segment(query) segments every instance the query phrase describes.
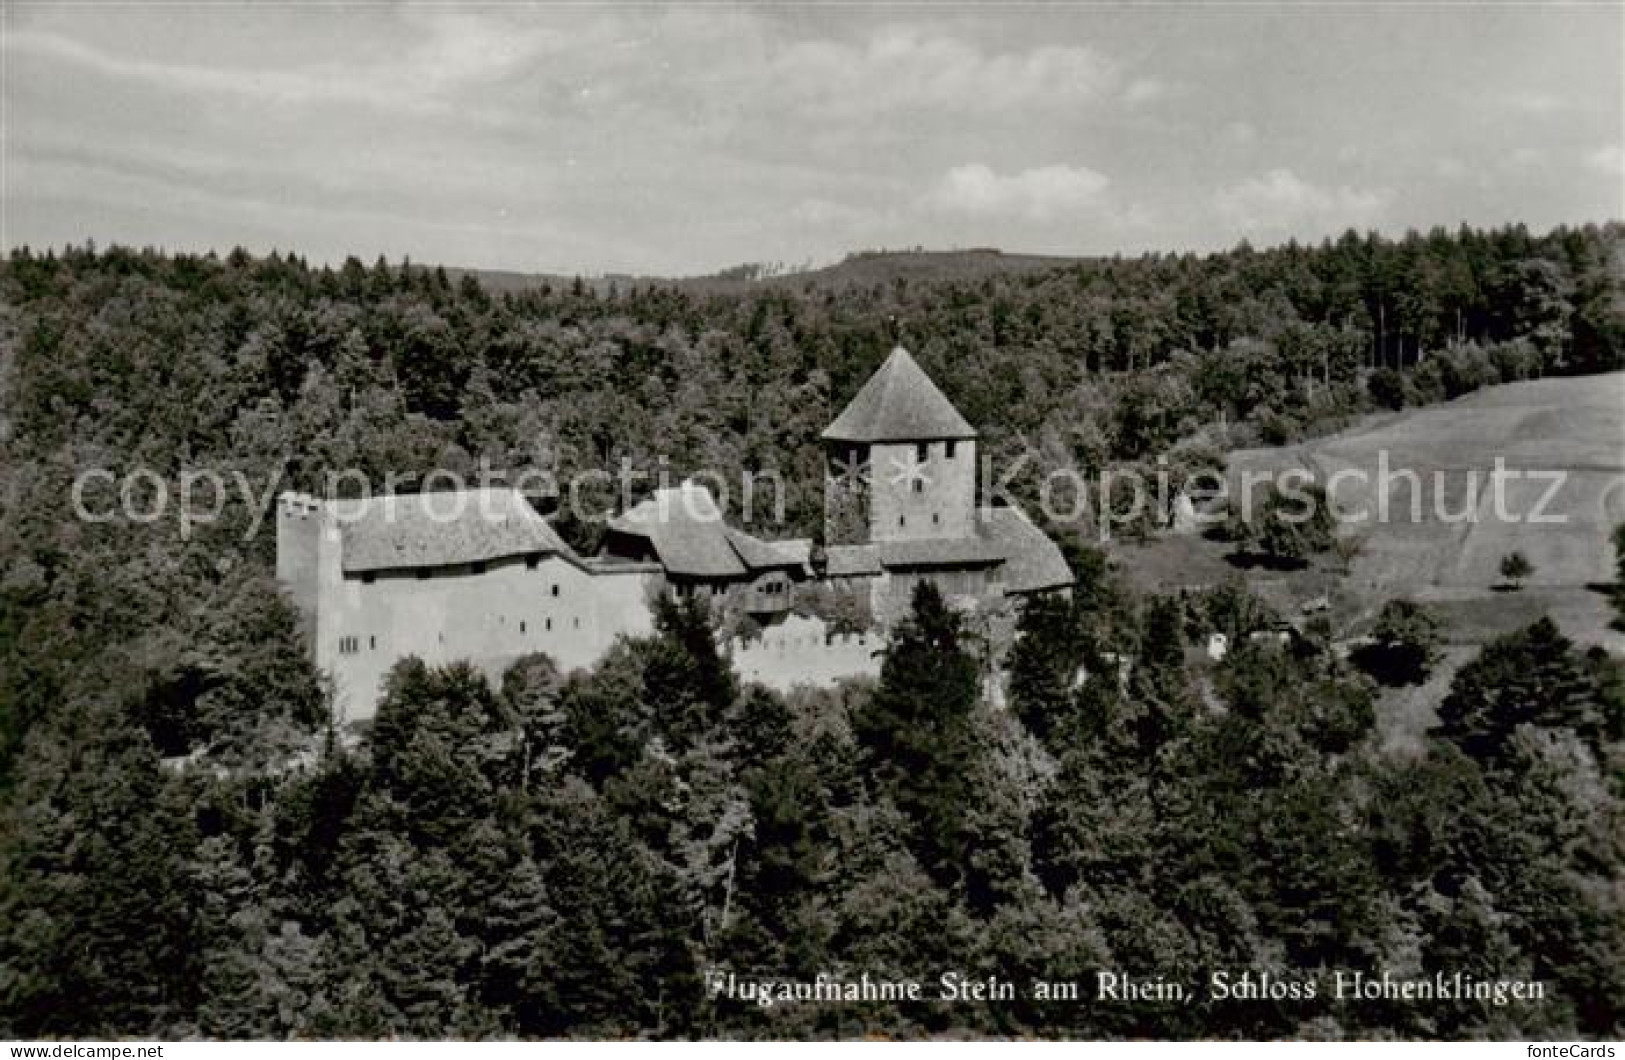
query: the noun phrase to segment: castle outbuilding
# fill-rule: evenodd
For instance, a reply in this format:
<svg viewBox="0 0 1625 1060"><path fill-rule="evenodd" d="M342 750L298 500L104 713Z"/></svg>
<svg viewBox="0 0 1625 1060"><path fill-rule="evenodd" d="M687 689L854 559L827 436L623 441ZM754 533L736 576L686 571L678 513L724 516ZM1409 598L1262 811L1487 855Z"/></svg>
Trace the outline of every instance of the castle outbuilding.
<svg viewBox="0 0 1625 1060"><path fill-rule="evenodd" d="M729 525L708 491L691 482L658 491L609 522L600 556L579 557L520 492L502 487L348 500L322 500L292 492L278 498L276 576L300 612L317 665L332 679L339 721L371 718L390 667L408 655L436 665L464 659L495 675L525 653L546 652L562 670L593 665L619 637L650 633L653 601L661 591L709 599L720 613L747 616L762 633L726 643L746 677L781 689L877 673L886 630L906 614L915 584L930 579L952 604L968 611L1004 608L1012 597L1067 588L1072 577L1056 545L1016 507L978 505L976 433L905 349L897 348L822 435L827 455L824 544L805 539L766 540ZM818 616L815 602L839 598L867 617L867 630L836 633Z"/></svg>

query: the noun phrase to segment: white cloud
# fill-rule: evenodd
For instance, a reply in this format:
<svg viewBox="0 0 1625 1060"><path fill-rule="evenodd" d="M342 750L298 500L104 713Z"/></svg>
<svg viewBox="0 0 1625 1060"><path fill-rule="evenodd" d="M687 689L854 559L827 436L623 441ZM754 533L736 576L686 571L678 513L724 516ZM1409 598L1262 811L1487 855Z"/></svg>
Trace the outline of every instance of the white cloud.
<svg viewBox="0 0 1625 1060"><path fill-rule="evenodd" d="M1031 168L1008 174L1000 174L983 164L957 166L947 172L927 197L927 205L946 212L979 217L1010 217L1041 221L1097 209L1103 205L1110 182L1106 176L1087 168L1054 165Z"/></svg>
<svg viewBox="0 0 1625 1060"><path fill-rule="evenodd" d="M1298 234L1308 232L1326 233L1373 222L1387 201L1386 193L1347 187L1323 187L1304 180L1288 168L1276 168L1262 175L1250 178L1215 195L1214 204L1220 214L1244 234Z"/></svg>
<svg viewBox="0 0 1625 1060"><path fill-rule="evenodd" d="M135 57L54 32L26 30L6 35L7 52L201 100L235 99L281 107L324 107L341 104L412 114L467 113L453 103L454 94L474 86L494 84L569 48L585 48L585 38L544 25L503 22L466 12L404 8L401 27L410 34L412 44L393 50L379 49L345 62L313 62L281 66L243 67Z"/></svg>
<svg viewBox="0 0 1625 1060"><path fill-rule="evenodd" d="M1587 168L1601 175L1617 178L1625 178L1625 149L1617 145L1606 145L1587 152L1583 155L1583 162Z"/></svg>
<svg viewBox="0 0 1625 1060"><path fill-rule="evenodd" d="M1123 100L1130 104L1140 104L1152 102L1166 97L1170 92L1169 86L1164 82L1152 77L1141 77L1131 82L1123 92Z"/></svg>
<svg viewBox="0 0 1625 1060"><path fill-rule="evenodd" d="M1515 113L1533 116L1543 116L1550 115L1567 108L1568 104L1552 93L1530 90L1528 91L1511 91L1501 94L1498 100L1503 107Z"/></svg>
<svg viewBox="0 0 1625 1060"><path fill-rule="evenodd" d="M152 5L10 5L3 42L8 98L6 218L13 239L41 243L83 238L193 246L292 245L313 251L409 251L414 258L556 270L705 271L735 261L835 256L856 246L987 245L1077 253L1224 245L1243 233L1260 242L1368 226L1521 220L1533 225L1620 213L1619 112L1616 12L1598 16L1598 32L1575 32L1535 13L1490 34L1464 16L1442 47L1395 9L1350 23L1348 35L1309 34L1284 52L1268 12L1191 26L1153 7L1110 17L1066 4L945 10L888 6L450 4L193 5L182 23ZM1301 75L1310 62L1330 74L1305 98ZM1276 169L1271 143L1292 139L1291 169Z"/></svg>
<svg viewBox="0 0 1625 1060"><path fill-rule="evenodd" d="M852 117L909 109L988 113L1032 106L1052 110L1101 101L1114 91L1120 79L1116 64L1090 47L1074 45L1045 45L1023 51L995 52L950 36L909 27L890 26L878 30L857 45L824 38L797 42L776 51L770 59L770 76L754 78L758 85L799 109L831 117Z"/></svg>

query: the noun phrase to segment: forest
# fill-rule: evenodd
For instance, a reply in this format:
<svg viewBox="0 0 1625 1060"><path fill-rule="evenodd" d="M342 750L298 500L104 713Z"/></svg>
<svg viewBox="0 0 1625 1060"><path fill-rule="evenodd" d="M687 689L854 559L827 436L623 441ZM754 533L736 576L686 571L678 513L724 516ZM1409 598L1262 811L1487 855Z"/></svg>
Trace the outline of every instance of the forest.
<svg viewBox="0 0 1625 1060"><path fill-rule="evenodd" d="M403 661L369 730L332 732L324 688L272 576L274 541L265 509L278 489L321 491L340 472L412 482L432 470L541 469L561 482L586 470L779 471L789 503L773 534L814 533L823 512L820 431L894 342L906 343L1000 459L1028 456L1018 494L1050 469L1213 464L1228 449L1326 433L1367 412L1448 399L1498 381L1625 368L1625 228L1613 223L1534 234L1519 226L1119 259L922 280L864 258L861 283L791 277L741 284L563 282L503 291L410 262L314 267L292 254L187 255L116 247L19 248L0 267L0 1028L9 1037L842 1037L861 1036L1576 1038L1625 1034L1625 910L1620 909L1625 669L1544 620L1492 642L1455 674L1421 753L1392 751L1375 734L1376 680L1414 680L1431 665L1426 617L1397 604L1384 631L1388 665L1340 657L1324 638L1250 639L1274 617L1241 578L1197 595L1142 595L1084 526L1058 526L1077 584L1026 607L1009 661L1009 709L982 700L979 654L957 616L927 589L892 640L878 681L784 695L736 683L697 604L664 603L654 636L622 642L594 671L563 673L536 655L499 677ZM714 997L705 985L719 969L759 979L986 977L1081 981L1110 969L1200 984L1216 969L1303 978L1343 970L1542 981L1540 1004L1197 1000L1183 1003L1014 1002L763 1006ZM121 477L141 467L166 482L202 467L250 484L208 525L76 519L73 484L90 468ZM1193 635L1225 628L1238 648L1211 666L1190 661ZM560 530L590 553L600 527L574 520ZM1137 660L1121 680L1107 654Z"/></svg>

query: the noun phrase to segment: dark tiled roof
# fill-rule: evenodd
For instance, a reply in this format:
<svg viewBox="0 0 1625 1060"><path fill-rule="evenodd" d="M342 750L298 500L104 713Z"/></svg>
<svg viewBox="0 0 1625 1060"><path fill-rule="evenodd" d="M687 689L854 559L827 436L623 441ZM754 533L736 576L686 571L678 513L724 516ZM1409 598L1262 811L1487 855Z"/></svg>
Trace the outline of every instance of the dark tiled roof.
<svg viewBox="0 0 1625 1060"><path fill-rule="evenodd" d="M849 577L878 575L883 572L875 546L869 545L830 545L825 548L828 577Z"/></svg>
<svg viewBox="0 0 1625 1060"><path fill-rule="evenodd" d="M813 542L811 538L794 538L790 539L782 539L771 542L772 547L788 556L805 571L810 574L810 566Z"/></svg>
<svg viewBox="0 0 1625 1060"><path fill-rule="evenodd" d="M873 545L881 564L887 568L939 567L944 566L987 566L1003 561L1005 556L998 543L979 536L957 538L944 538L878 542Z"/></svg>
<svg viewBox="0 0 1625 1060"><path fill-rule="evenodd" d="M897 346L823 434L823 439L864 443L974 438L976 433L905 349Z"/></svg>
<svg viewBox="0 0 1625 1060"><path fill-rule="evenodd" d="M526 554L557 553L576 561L574 554L550 526L518 492L504 487L462 491L388 496L333 502L334 514L342 533L342 568L346 573L467 564Z"/></svg>
<svg viewBox="0 0 1625 1060"><path fill-rule="evenodd" d="M746 566L728 542L721 512L707 489L686 482L678 487L657 490L654 495L640 502L609 523L610 529L647 538L667 572L683 576L715 578L741 577L746 573Z"/></svg>
<svg viewBox="0 0 1625 1060"><path fill-rule="evenodd" d="M743 563L752 570L762 570L793 567L799 568L805 566L807 549L803 547L798 554L796 548L797 542L766 542L742 531L727 526L724 531L728 542Z"/></svg>
<svg viewBox="0 0 1625 1060"><path fill-rule="evenodd" d="M804 567L810 546L808 541L767 542L727 525L709 491L702 486L686 482L679 487L662 489L610 522L611 530L647 539L666 571L680 576L723 579L744 577L750 571Z"/></svg>
<svg viewBox="0 0 1625 1060"><path fill-rule="evenodd" d="M978 509L976 531L974 536L879 542L861 546L838 546L827 548L829 577L837 577L880 572L872 566L877 563L887 569L1000 566L1006 592L1021 593L1063 587L1072 583L1073 577L1057 545L1016 507L993 507Z"/></svg>
<svg viewBox="0 0 1625 1060"><path fill-rule="evenodd" d="M1074 581L1073 575L1057 545L1017 507L990 507L979 510L979 529L982 536L997 547L1006 560L1002 571L1006 592L1015 593L1030 592L1067 586Z"/></svg>

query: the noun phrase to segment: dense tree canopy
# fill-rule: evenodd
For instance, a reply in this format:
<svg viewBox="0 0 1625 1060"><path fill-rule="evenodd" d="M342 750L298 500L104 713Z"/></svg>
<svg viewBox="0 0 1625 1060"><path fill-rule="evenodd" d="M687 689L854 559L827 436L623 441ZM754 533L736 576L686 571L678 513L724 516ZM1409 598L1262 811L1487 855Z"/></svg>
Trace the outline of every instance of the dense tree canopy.
<svg viewBox="0 0 1625 1060"><path fill-rule="evenodd" d="M815 532L823 503L818 433L897 336L908 343L1001 461L1030 457L1010 485L1019 496L1059 465L1094 474L1127 463L1207 466L1227 446L1293 439L1374 407L1440 399L1498 380L1625 365L1615 226L1531 234L1520 227L1125 260L939 280L564 284L504 293L424 267L74 248L13 254L0 276L0 1031L15 1037L1019 1034L1138 1036L1601 1036L1621 1033L1619 786L1625 686L1617 660L1580 652L1545 622L1490 645L1458 672L1424 748L1397 752L1377 738L1374 683L1323 645L1275 642L1272 612L1237 580L1194 598L1142 598L1064 526L1074 591L1026 605L1007 665L1007 711L991 705L984 645L942 598L922 589L874 681L786 696L738 684L717 652L703 607L664 601L653 636L621 642L594 670L561 674L545 656L521 659L498 680L465 666L397 665L375 722L361 734L329 731L326 694L272 573L271 497L351 469L378 485L436 470L575 473L779 471L786 511L773 533ZM809 979L820 972L927 980L945 971L1084 982L1108 968L1196 983L1218 969L1326 974L1337 969L1541 978L1552 998L1538 1007L1349 1005L1327 1001L1110 1005L1045 1002L766 1007L711 996L707 974ZM83 520L72 509L81 472L153 472L131 496L144 503L206 466L229 485L213 522ZM1433 658L1427 623L1396 605L1379 640L1417 659ZM1322 535L1263 523L1258 548L1287 559L1327 547ZM1220 663L1190 650L1201 630L1225 631L1234 648ZM104 483L78 492L93 514L120 500ZM563 526L586 549L602 526L588 517Z"/></svg>

